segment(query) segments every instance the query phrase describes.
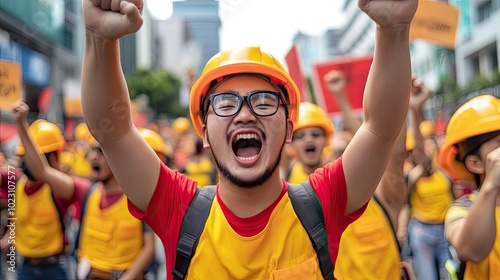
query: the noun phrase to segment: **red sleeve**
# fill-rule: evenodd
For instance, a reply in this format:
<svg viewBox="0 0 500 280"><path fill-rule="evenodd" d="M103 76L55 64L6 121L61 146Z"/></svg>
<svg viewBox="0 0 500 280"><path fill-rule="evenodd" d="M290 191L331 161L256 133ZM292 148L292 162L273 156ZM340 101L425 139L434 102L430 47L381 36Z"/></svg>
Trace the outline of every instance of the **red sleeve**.
<svg viewBox="0 0 500 280"><path fill-rule="evenodd" d="M345 210L347 202L347 189L342 162L342 157L333 162L328 164L321 168L317 169L314 173L309 176L309 180L316 192L322 206L325 220L325 225L329 241L329 249L332 262L335 263L338 251L341 235L348 225L360 217L364 212L366 205L357 211L350 215L345 214Z"/></svg>
<svg viewBox="0 0 500 280"><path fill-rule="evenodd" d="M167 279L171 279L170 271L172 270L175 263L176 251L181 226L184 215L196 191L197 183L178 171L171 170L162 163L161 164L159 176L155 190L145 212L144 213L128 200L129 210L133 216L146 222L154 231L162 241L165 251L167 271Z"/></svg>

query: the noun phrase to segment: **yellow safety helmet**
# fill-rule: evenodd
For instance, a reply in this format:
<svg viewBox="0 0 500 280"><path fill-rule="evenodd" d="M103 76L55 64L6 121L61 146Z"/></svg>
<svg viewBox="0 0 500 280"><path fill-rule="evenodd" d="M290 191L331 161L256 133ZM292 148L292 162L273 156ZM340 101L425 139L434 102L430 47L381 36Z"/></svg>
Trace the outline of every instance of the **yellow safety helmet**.
<svg viewBox="0 0 500 280"><path fill-rule="evenodd" d="M93 137L88 128L87 124L83 122L77 125L74 130L74 136L75 140L80 141L89 142L89 140Z"/></svg>
<svg viewBox="0 0 500 280"><path fill-rule="evenodd" d="M44 153L48 153L56 151L62 151L66 144L61 131L59 127L56 124L40 119L31 124L29 128L28 127L28 132L36 144L40 149ZM21 142L16 149L16 154L22 156L26 152Z"/></svg>
<svg viewBox="0 0 500 280"><path fill-rule="evenodd" d="M324 110L319 106L309 102L301 102L299 108L299 118L297 122L294 127L294 132L301 129L311 127L319 127L324 130L326 135L326 139L329 140L332 135L334 131L334 126L331 120L327 116Z"/></svg>
<svg viewBox="0 0 500 280"><path fill-rule="evenodd" d="M184 117L177 117L172 124L172 128L175 134L182 134L184 133L191 128L191 124L190 120Z"/></svg>
<svg viewBox="0 0 500 280"><path fill-rule="evenodd" d="M160 135L154 131L150 129L144 128L138 128L138 130L141 135L144 139L154 151L160 153L164 155L168 155L167 152L167 147L164 141Z"/></svg>
<svg viewBox="0 0 500 280"><path fill-rule="evenodd" d="M435 133L435 126L433 122L429 120L425 120L421 122L419 128L423 138L426 139L434 135Z"/></svg>
<svg viewBox="0 0 500 280"><path fill-rule="evenodd" d="M500 99L490 95L482 95L474 98L465 103L459 108L455 112L450 119L447 127L446 138L445 142L440 150L438 159L441 167L445 171L454 179L463 180L474 180L473 174L465 167L464 163L458 160L457 156L459 152L456 145L469 138L500 130Z"/></svg>
<svg viewBox="0 0 500 280"><path fill-rule="evenodd" d="M298 115L298 110L300 99L300 93L295 83L282 65L271 55L265 52L261 51L260 47L245 47L226 50L217 54L208 61L200 77L195 83L191 89L190 100L190 113L196 133L201 137L201 129L204 122L201 110L202 102L207 94L212 82L225 76L240 73L251 73L260 74L270 78L271 83L283 86L287 90L289 102L288 107L289 117L295 125Z"/></svg>

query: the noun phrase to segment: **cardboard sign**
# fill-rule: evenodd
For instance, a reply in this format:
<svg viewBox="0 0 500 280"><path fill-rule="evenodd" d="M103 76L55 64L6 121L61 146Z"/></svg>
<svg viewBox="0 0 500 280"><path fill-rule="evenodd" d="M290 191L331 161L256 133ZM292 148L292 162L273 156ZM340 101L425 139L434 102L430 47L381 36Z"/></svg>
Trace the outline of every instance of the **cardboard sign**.
<svg viewBox="0 0 500 280"><path fill-rule="evenodd" d="M460 10L453 6L442 2L424 1L419 1L418 7L410 27L410 40L421 39L430 41L442 47L451 49L455 47L456 36L459 22L459 16Z"/></svg>
<svg viewBox="0 0 500 280"><path fill-rule="evenodd" d="M369 71L373 60L373 55L355 58L349 58L319 63L313 65L314 84L318 102L327 113L335 115L342 113L336 101L334 94L329 91L324 81L324 77L329 71L334 70L342 71L345 75L347 79L347 83L345 91L346 97L353 109L362 109L364 91Z"/></svg>
<svg viewBox="0 0 500 280"><path fill-rule="evenodd" d="M17 62L6 61L4 60L0 60L0 109L11 110L13 105L15 101L21 99L22 85L21 68L21 64Z"/></svg>

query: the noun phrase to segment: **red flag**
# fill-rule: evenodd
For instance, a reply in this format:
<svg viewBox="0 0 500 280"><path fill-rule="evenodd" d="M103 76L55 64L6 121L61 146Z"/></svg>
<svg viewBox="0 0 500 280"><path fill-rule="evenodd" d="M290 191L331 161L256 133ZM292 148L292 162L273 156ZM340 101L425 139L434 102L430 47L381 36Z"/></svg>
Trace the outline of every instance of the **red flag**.
<svg viewBox="0 0 500 280"><path fill-rule="evenodd" d="M318 99L318 103L330 114L339 114L341 111L335 99L334 94L328 90L324 81L324 77L329 71L334 70L342 71L345 75L348 83L345 90L345 94L353 109L362 109L364 91L366 82L373 58L373 55L365 56L365 57L341 59L318 63L313 65L314 84Z"/></svg>
<svg viewBox="0 0 500 280"><path fill-rule="evenodd" d="M300 92L301 98L301 102L306 101L310 101L310 95L307 83L307 80L304 74L297 45L294 45L287 54L285 58L286 64L287 64L289 73L292 79L296 84Z"/></svg>

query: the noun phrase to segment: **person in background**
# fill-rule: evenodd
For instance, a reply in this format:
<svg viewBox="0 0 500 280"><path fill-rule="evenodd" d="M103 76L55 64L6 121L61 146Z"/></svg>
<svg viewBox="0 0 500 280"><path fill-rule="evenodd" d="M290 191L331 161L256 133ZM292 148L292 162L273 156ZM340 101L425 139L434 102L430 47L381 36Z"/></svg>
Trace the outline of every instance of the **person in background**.
<svg viewBox="0 0 500 280"><path fill-rule="evenodd" d="M500 99L492 95L480 95L466 102L458 108L450 118L446 132L446 140L439 152L438 159L441 168L451 177L459 180L474 181L478 187L477 190L454 201L446 212L444 233L447 240L456 251L459 260L465 264L465 270L460 271L464 274L464 279L497 279L500 274L500 237L498 233L500 225Z"/></svg>
<svg viewBox="0 0 500 280"><path fill-rule="evenodd" d="M186 174L190 178L196 181L198 185L202 187L205 186L216 184L216 172L214 163L212 159L206 152L203 147L203 143L201 139L198 138L196 141L194 154L189 157L183 168L180 172Z"/></svg>
<svg viewBox="0 0 500 280"><path fill-rule="evenodd" d="M28 105L19 99L13 106L12 111L18 125L19 134L25 151L24 158L28 169L33 177L40 182L47 182L44 191L62 198L66 201L77 205L77 216L80 221L79 233L76 244L78 258L77 262L76 275L71 275L64 279L104 279L108 280L125 279L143 279L146 269L154 258L154 233L130 214L127 208L127 200L109 167L98 143L94 141L90 146L90 150L87 155L93 171L92 176L93 180L97 182L94 188L89 188L91 184L89 180L69 175L51 166L42 153L42 144L48 143L35 140L54 132L54 124L47 122L41 124L29 133L27 129L26 117L29 111ZM37 220L45 222L44 228L53 229L58 227L58 222L52 218L52 220L44 219ZM42 274L40 279L56 279ZM48 213L47 210L34 208L41 213ZM31 274L27 279L33 279Z"/></svg>
<svg viewBox="0 0 500 280"><path fill-rule="evenodd" d="M163 139L160 134L151 129L145 128L138 128L139 132L143 138L153 150L157 155L160 161L168 165L168 160L169 148ZM155 234L155 260L152 264L149 270L153 270L154 279L166 279L165 262L166 262L164 250L163 245L160 238Z"/></svg>
<svg viewBox="0 0 500 280"><path fill-rule="evenodd" d="M395 232L397 227L397 217L405 199L406 188L403 170L403 166L406 156L405 144L406 140L406 124L404 124L393 147L388 165L363 215L347 227L341 238L339 248L339 254L336 264L336 276L338 280L347 279L408 279L412 273L407 266L401 269L402 264ZM345 90L348 78L340 71L334 70L327 73L324 78L327 87L334 96L341 110L345 129L355 135L360 127L361 123L355 115L347 99ZM409 102L417 96L412 88L412 94Z"/></svg>
<svg viewBox="0 0 500 280"><path fill-rule="evenodd" d="M319 168L325 165L324 148L328 145L334 131L334 126L322 108L310 102L301 102L299 108L299 119L297 124L294 129L291 146L295 152L295 158L292 162L285 180L290 183L294 184L298 184L307 180L309 175Z"/></svg>
<svg viewBox="0 0 500 280"><path fill-rule="evenodd" d="M417 277L421 279L440 279L445 271L445 263L449 259L448 244L444 237L444 219L446 210L453 200L452 181L439 167L436 160L436 155L439 149L435 140L433 128L428 120L423 120L423 106L433 93L419 80L422 98L414 103L410 102L411 115L410 120L410 129L415 140L416 149L412 150L412 155L417 164L408 172L410 222L399 226L404 227L408 224L408 235L409 245L412 253Z"/></svg>
<svg viewBox="0 0 500 280"><path fill-rule="evenodd" d="M190 112L194 130L203 140L204 148L210 150L217 165L219 182L214 190L214 198L195 252L191 257L187 270L180 278L201 279L208 276L232 279L288 279L293 276L300 279L314 279L333 278L332 271L321 271L316 252L306 231L298 219L290 200L288 184L280 178L279 169L280 157L285 143L290 143L294 127L297 123L300 95L297 87L282 65L271 55L257 47L241 47L222 51L209 60L203 72L191 89L190 100ZM84 115L90 130L101 145L113 171L130 201L129 208L133 215L147 222L161 238L166 251L167 271L173 271L177 259L176 250L186 209L197 191L211 190L207 188L199 190L196 181L162 164L132 124L127 86L120 66L119 39L141 29L143 1L85 1L83 3L86 39L82 71L82 102ZM359 6L377 24L377 38L373 62L366 86L363 122L341 157L317 170L309 176L311 190L318 197L324 217L329 256L325 259L335 263L341 234L348 225L362 214L385 170L393 147L405 121L411 84L411 70L409 50L409 27L418 4L417 0L395 1L372 1L358 0ZM110 127L101 127L102 119L109 120ZM178 276L177 269L168 279Z"/></svg>

